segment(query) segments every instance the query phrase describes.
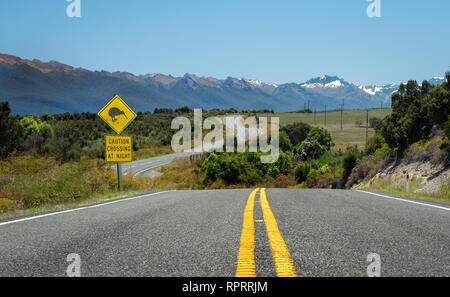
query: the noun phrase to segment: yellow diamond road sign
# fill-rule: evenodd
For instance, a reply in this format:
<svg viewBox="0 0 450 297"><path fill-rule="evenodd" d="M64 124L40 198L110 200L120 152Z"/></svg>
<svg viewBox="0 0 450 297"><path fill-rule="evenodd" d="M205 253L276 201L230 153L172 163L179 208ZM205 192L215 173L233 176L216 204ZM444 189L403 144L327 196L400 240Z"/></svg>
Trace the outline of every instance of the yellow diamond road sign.
<svg viewBox="0 0 450 297"><path fill-rule="evenodd" d="M97 113L118 135L133 121L136 116L135 112L117 95L116 95Z"/></svg>

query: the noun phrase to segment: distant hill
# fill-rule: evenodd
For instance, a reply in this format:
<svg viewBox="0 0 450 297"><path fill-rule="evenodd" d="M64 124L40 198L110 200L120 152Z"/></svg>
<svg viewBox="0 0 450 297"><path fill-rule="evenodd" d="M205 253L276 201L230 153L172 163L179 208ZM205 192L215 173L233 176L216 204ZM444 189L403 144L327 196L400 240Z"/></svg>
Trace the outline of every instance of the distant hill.
<svg viewBox="0 0 450 297"><path fill-rule="evenodd" d="M325 75L300 84L294 83L279 85L266 83L256 80L229 77L223 80L209 77L198 77L192 74L187 74L181 77L159 74L150 74L137 76L126 72L91 71L81 68L77 68L54 61L44 62L37 60L26 60L10 55L0 54L0 101L9 101L14 114L41 114L44 110L49 113L78 112L96 112L117 92L136 111L152 111L156 107L174 108L185 106L209 109L215 108L256 109L266 108L281 111L290 111L302 109L308 104L311 109L323 110L326 104L328 109L336 109L345 99L345 108L361 108L385 106L390 106L390 96L399 86L394 84L386 86L357 86L337 77Z"/></svg>

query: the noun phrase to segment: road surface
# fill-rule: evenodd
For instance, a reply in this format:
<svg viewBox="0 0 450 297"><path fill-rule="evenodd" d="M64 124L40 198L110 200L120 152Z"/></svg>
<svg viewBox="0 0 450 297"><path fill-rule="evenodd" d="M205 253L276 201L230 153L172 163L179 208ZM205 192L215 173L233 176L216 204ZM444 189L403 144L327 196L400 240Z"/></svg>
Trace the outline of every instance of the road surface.
<svg viewBox="0 0 450 297"><path fill-rule="evenodd" d="M65 276L69 263L66 256L76 253L81 260L80 276L213 276L232 277L238 275L274 276L281 275L306 277L311 276L367 276L367 255L375 253L380 256L381 276L450 276L450 208L445 205L379 196L365 192L336 190L258 189L238 190L174 191L149 194L66 211L0 221L0 276Z"/></svg>

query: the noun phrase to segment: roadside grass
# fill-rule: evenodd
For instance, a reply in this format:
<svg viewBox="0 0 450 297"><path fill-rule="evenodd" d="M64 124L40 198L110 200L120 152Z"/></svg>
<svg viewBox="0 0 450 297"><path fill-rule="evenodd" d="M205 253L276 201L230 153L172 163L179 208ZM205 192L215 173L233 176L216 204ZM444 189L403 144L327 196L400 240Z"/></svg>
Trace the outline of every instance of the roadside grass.
<svg viewBox="0 0 450 297"><path fill-rule="evenodd" d="M163 175L158 176L151 179L152 188L160 190L182 190L199 189L199 183L203 176L199 171L198 166L200 161L196 160L192 162L190 161L189 157L185 158L181 158L175 159L172 163L163 166L158 169L159 172L163 172Z"/></svg>
<svg viewBox="0 0 450 297"><path fill-rule="evenodd" d="M131 177L124 176L123 181L125 191L121 193L116 192L117 186L117 178L115 173L103 160L82 158L80 162L59 163L54 158L46 157L37 158L29 155L11 157L4 161L0 161L0 217L32 213L77 206L96 202L121 196L121 195L150 190L150 181L146 179L135 180Z"/></svg>
<svg viewBox="0 0 450 297"><path fill-rule="evenodd" d="M78 201L66 202L55 204L46 204L36 207L27 208L23 209L16 209L13 205L11 208L0 211L0 219L4 219L12 217L16 217L48 212L66 210L85 206L103 202L116 199L123 198L133 195L142 194L153 192L149 189L141 189L139 190L128 190L111 192L92 196L87 198L82 199ZM0 209L2 208L1 203L2 198L0 198Z"/></svg>
<svg viewBox="0 0 450 297"><path fill-rule="evenodd" d="M419 199L424 200L437 202L446 203L450 204L450 181L445 185L441 188L440 192L431 194L425 193L414 193L415 190L419 189L422 185L419 181L412 179L410 183L410 192L406 192L406 187L405 183L394 183L386 178L374 180L372 185L366 186L357 189L362 190L377 192L380 192L397 195L409 198Z"/></svg>
<svg viewBox="0 0 450 297"><path fill-rule="evenodd" d="M356 169L354 169L348 180L353 184L364 183L353 188L388 193L413 198L446 203L450 203L450 180L445 184L441 185L441 189L434 189L432 193L423 192L413 193L424 186L423 180L416 178L413 173L410 182L410 191L406 193L406 182L404 177L400 178L393 176L375 176L385 164L387 148L376 150L375 154L362 159ZM430 162L435 165L441 165L447 154L446 150L440 148L444 145L444 141L441 136L435 136L428 140L422 140L413 144L405 151L404 162L411 163L415 162L419 164L423 162Z"/></svg>

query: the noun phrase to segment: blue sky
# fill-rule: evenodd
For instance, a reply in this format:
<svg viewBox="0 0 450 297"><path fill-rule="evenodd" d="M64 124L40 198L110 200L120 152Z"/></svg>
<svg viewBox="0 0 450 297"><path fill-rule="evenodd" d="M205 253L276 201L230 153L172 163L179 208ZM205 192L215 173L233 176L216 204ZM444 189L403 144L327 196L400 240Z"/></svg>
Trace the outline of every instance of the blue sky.
<svg viewBox="0 0 450 297"><path fill-rule="evenodd" d="M93 70L124 71L136 74L159 73L181 76L186 73L223 78L229 76L256 79L275 83L302 82L310 78L324 74L337 75L351 82L366 84L381 84L415 79L419 81L442 75L450 66L450 0L381 0L381 18L369 18L366 14L366 9L369 4L366 0L294 0L290 1L240 0L176 0L82 0L82 18L67 18L65 9L69 3L64 0L0 0L0 53L7 53L29 59L36 58L44 61L55 60L68 64Z"/></svg>

